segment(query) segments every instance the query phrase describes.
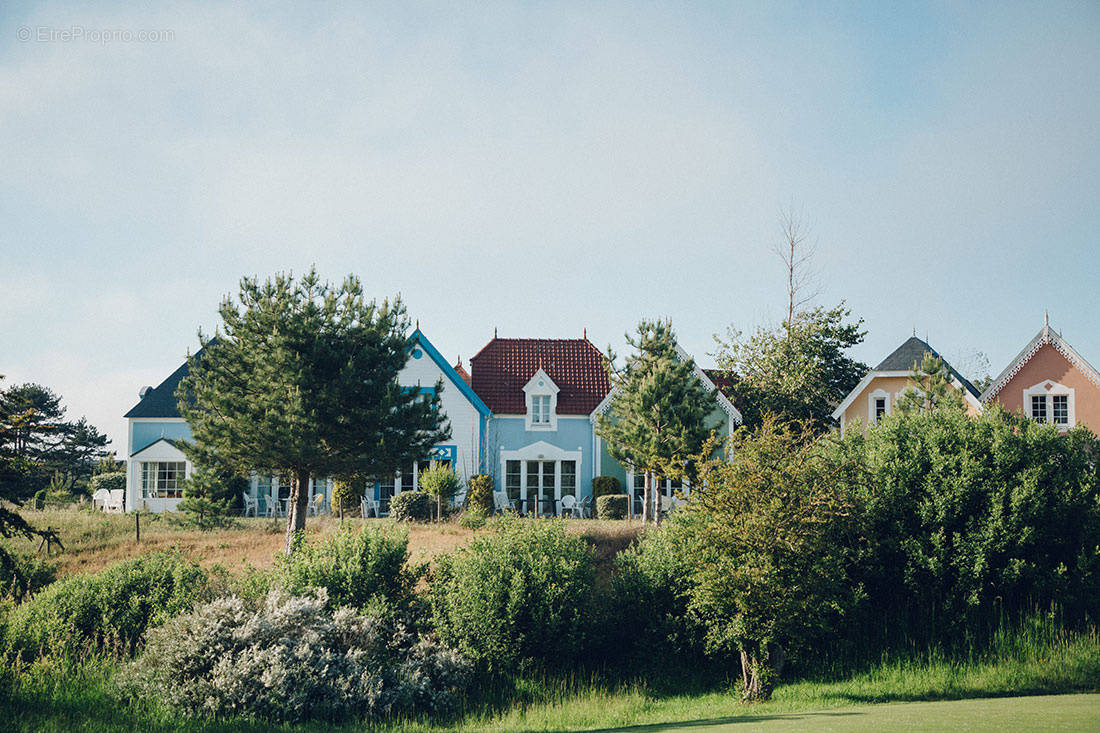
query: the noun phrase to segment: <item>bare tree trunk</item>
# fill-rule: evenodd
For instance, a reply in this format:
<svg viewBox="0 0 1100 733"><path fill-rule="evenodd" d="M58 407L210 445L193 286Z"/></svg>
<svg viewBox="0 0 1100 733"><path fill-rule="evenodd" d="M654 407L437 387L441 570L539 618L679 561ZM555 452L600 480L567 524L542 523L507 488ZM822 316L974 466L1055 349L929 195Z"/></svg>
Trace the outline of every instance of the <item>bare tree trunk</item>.
<svg viewBox="0 0 1100 733"><path fill-rule="evenodd" d="M661 521L661 509L663 494L663 488L659 486L654 486L654 524L660 527Z"/></svg>
<svg viewBox="0 0 1100 733"><path fill-rule="evenodd" d="M643 505L642 518L643 524L648 524L650 518L651 504L652 476L650 472L646 471L644 475Z"/></svg>
<svg viewBox="0 0 1100 733"><path fill-rule="evenodd" d="M786 661L785 651L778 644L770 643L763 648L751 649L742 648L740 653L742 669L742 700L746 702L755 702L769 700Z"/></svg>
<svg viewBox="0 0 1100 733"><path fill-rule="evenodd" d="M309 471L301 470L292 475L287 522L285 549L285 554L289 556L293 553L297 533L305 529L308 500L308 493Z"/></svg>

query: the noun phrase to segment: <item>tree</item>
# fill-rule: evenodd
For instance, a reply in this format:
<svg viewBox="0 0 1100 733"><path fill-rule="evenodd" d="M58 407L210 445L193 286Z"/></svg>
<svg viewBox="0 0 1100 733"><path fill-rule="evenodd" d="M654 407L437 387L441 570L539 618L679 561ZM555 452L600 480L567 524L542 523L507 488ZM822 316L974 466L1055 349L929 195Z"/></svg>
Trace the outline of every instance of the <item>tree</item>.
<svg viewBox="0 0 1100 733"><path fill-rule="evenodd" d="M297 282L292 275L279 275L261 284L256 278L242 278L238 303L227 297L220 306L221 332L211 339L199 334L202 350L188 359L189 372L177 391L180 412L192 429L195 453L239 473L285 474L290 476L291 490L286 537L286 554L292 553L297 533L305 528L309 476L385 475L426 455L432 445L450 436L449 424L440 411L441 382L433 392L402 388L396 377L406 362L408 319L399 297L379 304L365 299L359 279L349 275L339 287L321 281L313 269Z"/></svg>
<svg viewBox="0 0 1100 733"><path fill-rule="evenodd" d="M19 485L13 488L19 496L27 497L50 483L62 493L71 493L78 483L83 483L92 474L99 459L105 455L108 438L83 418L73 422L65 421L65 410L58 395L49 389L38 384L29 383L12 386L0 394L6 430L5 444L10 454L22 466ZM53 480L57 477L64 477L60 483Z"/></svg>
<svg viewBox="0 0 1100 733"><path fill-rule="evenodd" d="M223 466L194 463L196 469L183 483L183 498L177 509L186 515L191 523L204 531L229 524L230 511L240 502L241 494L249 488L247 480L237 475Z"/></svg>
<svg viewBox="0 0 1100 733"><path fill-rule="evenodd" d="M960 390L952 382L953 376L943 359L926 351L920 364L915 364L910 374L910 379L916 387L905 390L897 402L898 413L905 414L920 412L930 413L940 410L965 411L965 402Z"/></svg>
<svg viewBox="0 0 1100 733"><path fill-rule="evenodd" d="M27 459L17 454L14 448L17 439L10 402L0 398L0 537L6 538L23 537L29 540L49 538L54 541L58 539L54 532L33 527L18 513L7 507L5 503L20 506L25 496L22 491L32 467ZM20 566L7 549L0 545L0 575L16 578L19 583L24 583L26 579Z"/></svg>
<svg viewBox="0 0 1100 733"><path fill-rule="evenodd" d="M720 341L716 356L719 367L733 374L735 400L747 426L760 425L765 414L771 413L788 420L808 421L816 432L824 431L832 425L831 411L856 386L867 370L867 366L848 357L845 350L862 342L866 332L861 330L862 318L850 323L851 312L842 302L831 310L819 306L795 313L793 319L777 328L759 328L746 340L738 330L730 329L726 342Z"/></svg>
<svg viewBox="0 0 1100 733"><path fill-rule="evenodd" d="M652 488L654 476L676 479L690 479L691 458L699 452L708 436L707 419L715 405L713 392L708 391L696 375L694 360L680 357L670 321L643 321L638 324L636 338L626 334L627 343L635 349L621 369L615 368L615 356L610 349L606 363L615 392L607 413L599 417L596 431L605 442L611 456L645 475L643 521L660 521L659 507L651 509L658 499Z"/></svg>
<svg viewBox="0 0 1100 733"><path fill-rule="evenodd" d="M830 460L817 444L812 424L783 421L768 415L757 429L740 428L727 446L733 460L702 457L699 478L678 533L694 567L687 592L689 615L705 632L706 646L714 652L741 656L742 693L745 700L767 700L786 660L787 650L818 633L859 598L859 590L846 582L850 556L853 504L848 494L835 486L840 476L858 469L851 462Z"/></svg>
<svg viewBox="0 0 1100 733"><path fill-rule="evenodd" d="M439 522L442 518L443 501L453 498L459 492L462 486L461 481L449 465L435 465L419 477L419 484L421 489L430 496L436 499L437 505L436 518Z"/></svg>

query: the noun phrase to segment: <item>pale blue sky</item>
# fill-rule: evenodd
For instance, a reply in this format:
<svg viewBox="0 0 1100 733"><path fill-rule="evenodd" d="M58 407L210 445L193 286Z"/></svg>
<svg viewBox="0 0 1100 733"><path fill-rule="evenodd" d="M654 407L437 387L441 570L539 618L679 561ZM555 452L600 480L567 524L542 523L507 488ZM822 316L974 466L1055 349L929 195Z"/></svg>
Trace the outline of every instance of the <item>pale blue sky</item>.
<svg viewBox="0 0 1100 733"><path fill-rule="evenodd" d="M855 355L873 365L915 330L951 359L983 350L997 373L1042 325L1043 311L1085 357L1100 365L1100 3L817 4L547 3L387 4L302 3L296 7L175 3L165 8L50 3L0 8L0 374L48 385L122 445L125 413L142 385L159 383L195 344L196 328L214 329L218 302L245 275L316 266L332 280L354 271L378 297L400 292L430 338L450 358L470 358L498 328L501 336L578 337L584 329L603 348L644 316L670 316L686 348L708 364L712 334L774 321L783 309L782 267L773 253L780 210L794 202L816 243L823 305L845 299L870 332ZM91 38L103 31L170 31L159 43ZM75 29L85 37L65 41L56 32Z"/></svg>

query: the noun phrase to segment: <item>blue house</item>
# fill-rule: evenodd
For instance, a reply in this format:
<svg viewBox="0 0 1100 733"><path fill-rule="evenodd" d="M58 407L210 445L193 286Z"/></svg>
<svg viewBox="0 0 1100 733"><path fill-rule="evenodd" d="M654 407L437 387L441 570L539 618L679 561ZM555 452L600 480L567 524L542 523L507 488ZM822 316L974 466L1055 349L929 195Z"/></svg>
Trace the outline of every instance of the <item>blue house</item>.
<svg viewBox="0 0 1100 733"><path fill-rule="evenodd" d="M559 513L561 497L571 495L579 500L592 496L593 479L600 475L616 476L640 507L643 478L613 459L594 430L598 416L608 409L613 394L601 353L588 339L493 339L471 359L469 373L459 363L452 366L418 328L409 338L407 363L398 376L399 384L410 389L431 390L442 381L441 410L450 421L452 438L433 447L428 454L392 474L371 480L362 487L363 494L374 497L383 513L394 495L419 488L420 475L432 465L449 464L465 482L477 473L493 474L497 490L506 491L523 512ZM174 511L182 498L182 480L194 470L179 446L193 435L177 408L175 391L188 370L186 362L158 386L141 389L138 402L125 416L128 422L127 510ZM261 515L284 511L290 485L276 476L252 476L249 491ZM713 426L731 433L742 418L724 394L717 392ZM332 481L318 476L310 481L309 495L326 505L331 495ZM667 480L660 487L665 494L689 488ZM702 369L695 372L707 388L714 389L714 382Z"/></svg>

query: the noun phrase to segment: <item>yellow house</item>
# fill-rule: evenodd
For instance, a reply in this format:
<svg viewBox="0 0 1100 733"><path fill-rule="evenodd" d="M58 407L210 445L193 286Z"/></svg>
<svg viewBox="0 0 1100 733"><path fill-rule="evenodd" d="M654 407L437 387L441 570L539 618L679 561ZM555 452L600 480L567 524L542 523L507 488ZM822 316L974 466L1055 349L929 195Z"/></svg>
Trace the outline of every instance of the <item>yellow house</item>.
<svg viewBox="0 0 1100 733"><path fill-rule="evenodd" d="M839 422L841 433L848 429L863 429L868 425L877 423L882 416L891 414L897 401L905 391L917 388L910 377L911 372L921 363L926 353L939 357L937 352L924 341L914 336L907 340L865 376L857 386L849 393L832 414L833 418ZM979 391L975 387L944 360L952 378L952 385L961 392L964 399L967 415L977 415L983 410Z"/></svg>

